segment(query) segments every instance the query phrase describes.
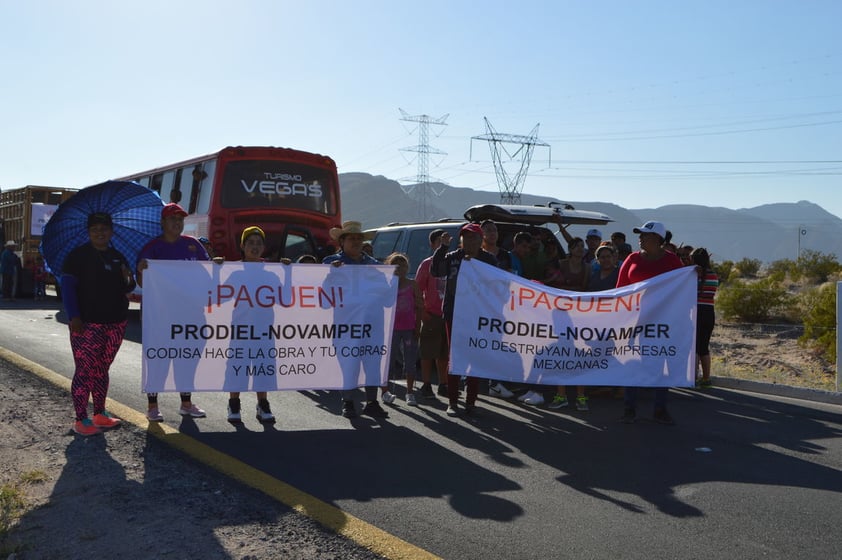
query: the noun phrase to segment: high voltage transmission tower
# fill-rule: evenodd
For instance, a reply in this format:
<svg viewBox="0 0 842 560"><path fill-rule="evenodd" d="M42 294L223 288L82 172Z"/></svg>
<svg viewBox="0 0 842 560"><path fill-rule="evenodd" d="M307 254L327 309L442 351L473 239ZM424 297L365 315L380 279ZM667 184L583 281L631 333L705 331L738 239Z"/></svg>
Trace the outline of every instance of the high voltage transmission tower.
<svg viewBox="0 0 842 560"><path fill-rule="evenodd" d="M429 146L429 125L446 126L445 120L450 115L446 114L436 119L425 114L412 116L401 109L398 109L402 115L402 121L414 122L418 123L418 141L417 146L401 148L401 151L414 152L418 154L417 158L418 162L417 174L415 178L407 178L402 180L414 180L415 184L401 186L405 193L413 197L418 205L418 213L421 220L431 220L429 199L432 191L429 173L429 154L445 156L447 153ZM442 193L432 193L438 196Z"/></svg>
<svg viewBox="0 0 842 560"><path fill-rule="evenodd" d="M473 140L483 140L489 143L490 148L501 197L501 204L520 204L522 191L535 146L546 147L551 150L550 145L541 141L537 137L539 124L535 125L529 135L502 134L495 131L488 119L484 117L486 128L486 134L472 137L470 151L472 156L472 146ZM507 157L507 161L511 161L520 155L520 165L518 170L512 175L507 171L503 157L504 152ZM510 153L504 144L519 144L518 148Z"/></svg>

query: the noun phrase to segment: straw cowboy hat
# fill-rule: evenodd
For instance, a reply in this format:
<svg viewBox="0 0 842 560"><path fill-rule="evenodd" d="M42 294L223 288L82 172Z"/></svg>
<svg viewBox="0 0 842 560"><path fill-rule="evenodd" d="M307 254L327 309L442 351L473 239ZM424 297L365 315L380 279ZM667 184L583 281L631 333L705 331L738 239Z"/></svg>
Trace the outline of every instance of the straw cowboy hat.
<svg viewBox="0 0 842 560"><path fill-rule="evenodd" d="M332 239L339 242L343 236L349 234L362 234L365 240L370 240L375 236L374 232L363 232L361 222L357 221L344 221L341 228L330 228L329 234Z"/></svg>

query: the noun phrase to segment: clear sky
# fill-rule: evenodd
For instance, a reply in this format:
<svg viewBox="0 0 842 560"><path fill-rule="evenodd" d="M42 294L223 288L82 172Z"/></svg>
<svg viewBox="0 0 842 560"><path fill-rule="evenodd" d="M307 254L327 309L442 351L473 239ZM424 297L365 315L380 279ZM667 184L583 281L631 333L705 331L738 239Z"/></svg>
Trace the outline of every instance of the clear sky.
<svg viewBox="0 0 842 560"><path fill-rule="evenodd" d="M528 135L539 122L537 138L550 148L536 146L523 192L576 201L609 201L631 209L685 203L738 208L807 199L842 217L842 2L835 0L554 0L540 1L386 0L286 1L148 0L143 2L0 0L0 187L5 190L31 184L79 187L214 151L228 145L269 145L291 147L331 155L342 172L366 172L399 180L418 174L416 154L399 149L419 145L417 123L401 121L401 108L410 115L447 116L446 126L430 126L429 145L447 154L429 156L429 176L457 187L497 190L488 143L470 139L486 133L484 116L498 133ZM510 172L520 163L517 156L506 165Z"/></svg>

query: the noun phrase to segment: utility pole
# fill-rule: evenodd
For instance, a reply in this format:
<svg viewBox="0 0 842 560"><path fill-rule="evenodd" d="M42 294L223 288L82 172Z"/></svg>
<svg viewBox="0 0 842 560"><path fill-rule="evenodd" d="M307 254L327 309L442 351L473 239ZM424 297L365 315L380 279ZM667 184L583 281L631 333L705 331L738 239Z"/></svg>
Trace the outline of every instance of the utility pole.
<svg viewBox="0 0 842 560"><path fill-rule="evenodd" d="M535 146L547 147L551 151L550 145L537 139L539 124L535 125L529 135L519 135L498 133L492 126L488 119L484 117L487 134L471 137L471 155L473 140L483 140L489 143L490 148L501 197L501 204L520 204L521 194ZM518 155L520 159L519 169L512 175L508 171L503 163L514 160ZM505 144L518 144L517 149L510 153ZM503 153L508 157L504 162Z"/></svg>
<svg viewBox="0 0 842 560"><path fill-rule="evenodd" d="M798 230L798 242L797 257L796 262L799 263L801 255L801 237L807 235L807 230L803 225L799 225Z"/></svg>
<svg viewBox="0 0 842 560"><path fill-rule="evenodd" d="M414 184L401 186L405 193L413 197L417 204L419 218L424 221L431 219L429 202L431 190L429 171L429 154L444 156L447 153L429 146L429 131L430 125L445 126L448 113L436 119L425 114L412 116L403 110L399 109L403 121L418 123L418 142L416 146L400 149L404 151L417 153L418 168L416 177L412 179L408 178L403 180L414 180ZM442 193L432 193L438 195Z"/></svg>

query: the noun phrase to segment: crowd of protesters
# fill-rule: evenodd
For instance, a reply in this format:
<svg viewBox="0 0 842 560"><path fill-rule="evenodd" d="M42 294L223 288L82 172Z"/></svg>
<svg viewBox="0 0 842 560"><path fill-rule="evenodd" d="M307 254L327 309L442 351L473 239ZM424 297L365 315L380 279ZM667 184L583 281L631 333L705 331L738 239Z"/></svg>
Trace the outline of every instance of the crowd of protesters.
<svg viewBox="0 0 842 560"><path fill-rule="evenodd" d="M601 230L590 228L584 238L574 236L559 222L559 231L567 250L547 228L531 228L510 236L508 249L499 241L496 223L467 223L460 229L458 246L450 248L454 240L441 228L429 233L430 256L418 264L414 280L407 277L412 264L404 254L392 253L383 264L394 266L398 284L395 325L392 339L392 376L406 379L405 403L416 407L422 399L447 398L446 415L458 416L462 385L465 391L464 414L476 414L479 379L452 374L448 361L457 281L462 261L473 258L530 280L566 291L602 291L639 282L684 266L695 266L698 274L697 385L710 388L710 339L715 323L713 305L718 283L707 249L672 244L672 235L661 222L649 221L635 229L640 249L633 251L623 232L615 232L604 242ZM183 235L185 211L176 203L165 204L161 213L162 234L141 250L133 274L124 257L109 247L110 216L92 214L89 220L89 242L73 253L62 280L77 368L72 388L76 417L75 432L90 436L120 423L103 408L108 385L108 368L122 340L128 306L123 295L141 283L149 259L213 260L213 249L208 241ZM491 380L488 391L491 396L516 399L524 404L558 410L573 402L577 411L589 411L588 388L519 384L515 387ZM329 232L339 249L320 261L333 266L382 264L371 253L370 234L363 231L360 222L348 221ZM397 397L389 386L364 386L365 402L362 413L379 419L389 416L378 400L393 406ZM260 226L245 227L240 238L244 262L262 262L265 237ZM667 409L667 388L655 388L653 420L666 425L675 422ZM10 273L15 272L14 245L8 242L2 256L4 297L12 297ZM625 387L622 422L635 421L638 387ZM179 414L201 419L207 413L192 402L191 393L181 392ZM261 422L275 422L266 392L257 392L256 418ZM343 417L357 417L353 390L341 391ZM147 419L155 423L163 420L156 393L148 393ZM241 423L239 392L231 392L227 420ZM94 418L87 419L88 396L94 397ZM316 257L303 254L296 263L317 263ZM420 389L415 391L416 363L420 364ZM437 372L438 392L433 390L433 371ZM102 270L84 264L106 264ZM36 286L36 297L44 297L43 291Z"/></svg>

